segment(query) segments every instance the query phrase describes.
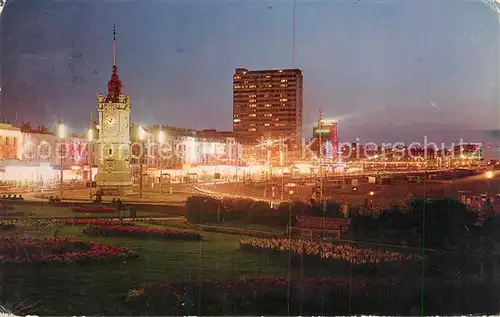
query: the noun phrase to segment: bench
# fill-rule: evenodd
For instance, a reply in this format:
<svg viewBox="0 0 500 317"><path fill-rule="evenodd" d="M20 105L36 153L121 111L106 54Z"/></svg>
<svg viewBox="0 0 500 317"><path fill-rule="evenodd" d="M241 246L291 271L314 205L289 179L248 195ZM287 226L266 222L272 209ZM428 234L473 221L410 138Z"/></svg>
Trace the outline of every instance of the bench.
<svg viewBox="0 0 500 317"><path fill-rule="evenodd" d="M313 217L305 216L297 216L296 223L294 227L290 227L291 232L295 232L305 237L314 238L329 238L340 239L341 234L345 234L349 232L350 227L351 223L351 219L341 218Z"/></svg>

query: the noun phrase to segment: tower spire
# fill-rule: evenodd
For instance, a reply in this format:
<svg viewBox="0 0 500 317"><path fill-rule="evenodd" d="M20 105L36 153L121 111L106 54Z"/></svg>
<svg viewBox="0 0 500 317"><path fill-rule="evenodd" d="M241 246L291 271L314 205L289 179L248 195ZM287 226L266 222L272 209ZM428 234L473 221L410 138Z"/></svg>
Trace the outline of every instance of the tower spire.
<svg viewBox="0 0 500 317"><path fill-rule="evenodd" d="M112 73L110 81L108 83L108 93L106 98L106 102L113 102L115 103L119 101L119 97L122 92L122 84L118 77L117 73L116 58L116 28L114 24L113 27L113 62Z"/></svg>
<svg viewBox="0 0 500 317"><path fill-rule="evenodd" d="M113 28L113 66L116 66L116 27L114 23Z"/></svg>

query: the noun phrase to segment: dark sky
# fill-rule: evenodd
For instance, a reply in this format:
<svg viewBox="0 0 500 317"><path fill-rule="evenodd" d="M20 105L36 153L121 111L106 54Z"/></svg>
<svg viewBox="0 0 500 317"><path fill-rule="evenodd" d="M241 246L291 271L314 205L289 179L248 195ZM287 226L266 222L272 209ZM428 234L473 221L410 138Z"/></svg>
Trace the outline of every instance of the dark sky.
<svg viewBox="0 0 500 317"><path fill-rule="evenodd" d="M328 117L341 119L339 130L341 141L350 141L358 137L363 141L423 141L424 135L436 142L451 142L462 138L472 141L494 140L500 121L499 98L499 21L495 13L479 1L446 0L326 0L322 1L296 0L295 60L293 52L293 1L277 0L184 0L140 0L136 1L114 0L12 0L2 12L2 117L8 116L13 121L17 110L19 120L29 120L37 124L51 124L61 117L74 129L87 127L89 114L96 106L96 93L105 92L112 65L112 25L117 25L119 74L126 93L131 95L134 121L143 124L159 123L183 127L231 129L232 113L232 75L236 66L254 69L298 67L304 71L304 133L310 135L320 107Z"/></svg>

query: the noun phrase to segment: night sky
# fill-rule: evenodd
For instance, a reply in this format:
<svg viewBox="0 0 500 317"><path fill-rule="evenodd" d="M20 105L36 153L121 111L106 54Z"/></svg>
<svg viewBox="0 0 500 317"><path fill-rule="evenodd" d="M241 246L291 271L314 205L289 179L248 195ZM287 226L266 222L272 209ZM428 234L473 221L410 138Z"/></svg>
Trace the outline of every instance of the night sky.
<svg viewBox="0 0 500 317"><path fill-rule="evenodd" d="M14 121L17 110L18 120L50 125L60 118L76 130L88 126L90 112L96 108L96 93L105 93L112 67L112 25L117 27L119 73L126 93L131 95L134 121L144 125L156 123L184 127L230 130L232 119L232 75L236 67L255 69L280 68L301 68L304 76L304 134L310 135L320 107L328 117L341 119L339 130L341 141L354 141L358 136L361 142L376 141L423 141L424 135L434 142L451 142L463 138L468 141L498 141L500 120L499 99L500 22L495 13L479 1L400 0L316 1L297 0L295 8L295 55L293 51L293 1L221 0L152 1L94 0L14 0L4 8L2 19L2 107L0 115Z"/></svg>

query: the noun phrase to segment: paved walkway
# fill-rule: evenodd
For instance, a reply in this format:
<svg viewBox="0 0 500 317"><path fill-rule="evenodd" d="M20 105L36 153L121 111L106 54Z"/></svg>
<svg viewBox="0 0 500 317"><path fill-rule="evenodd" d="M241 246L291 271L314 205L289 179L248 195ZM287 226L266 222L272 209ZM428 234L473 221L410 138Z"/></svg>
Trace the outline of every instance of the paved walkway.
<svg viewBox="0 0 500 317"><path fill-rule="evenodd" d="M189 193L175 193L171 195L167 194L161 195L158 193L144 193L143 198L135 197L122 197L122 202L129 204L156 204L160 203L179 204L184 204L187 198L193 194ZM84 190L80 189L78 190L68 190L63 192L62 200L67 202L84 203L90 203L88 188ZM46 202L49 196L59 196L59 191L55 191L51 192L44 192L43 198L41 192L33 192L23 195L25 201L31 201ZM112 202L112 197L104 197L102 202Z"/></svg>

